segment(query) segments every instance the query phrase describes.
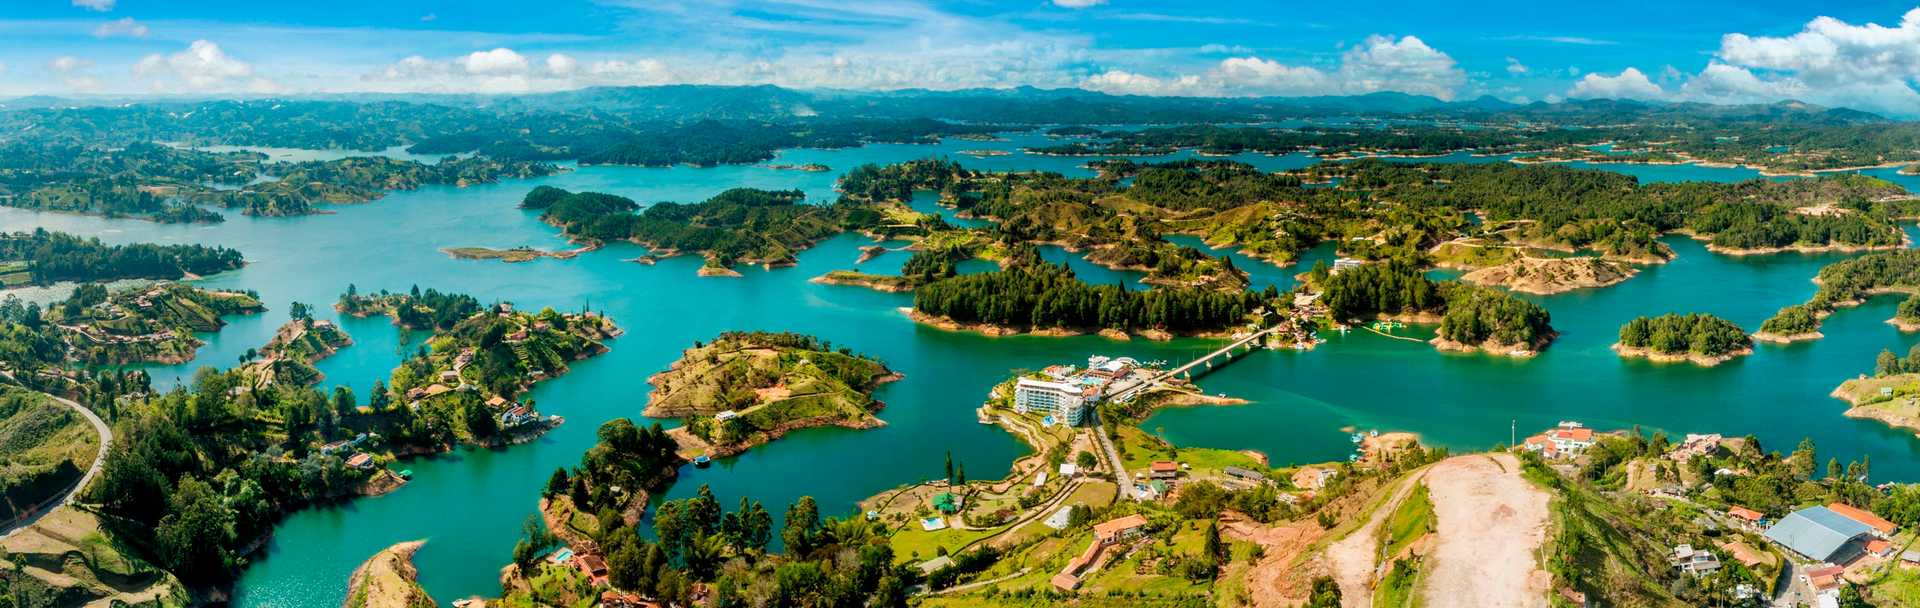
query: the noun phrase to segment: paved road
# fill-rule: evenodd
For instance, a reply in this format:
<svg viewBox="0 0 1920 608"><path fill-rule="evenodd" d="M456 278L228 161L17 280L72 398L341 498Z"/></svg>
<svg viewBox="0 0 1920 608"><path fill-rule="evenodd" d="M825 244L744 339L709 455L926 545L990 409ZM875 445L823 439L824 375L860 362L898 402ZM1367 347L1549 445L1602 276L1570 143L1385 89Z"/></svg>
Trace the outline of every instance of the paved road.
<svg viewBox="0 0 1920 608"><path fill-rule="evenodd" d="M42 393L54 400L76 411L93 426L100 439L100 448L95 458L78 482L68 489L58 501L50 501L43 504L42 508L30 515L17 520L7 525L4 533L0 533L0 539L8 536L35 523L40 518L57 507L71 505L81 490L89 485L102 469L104 461L113 440L112 429L91 410L76 402L53 395Z"/></svg>
<svg viewBox="0 0 1920 608"><path fill-rule="evenodd" d="M1123 461L1100 420L1097 411L1092 422L1096 436L1113 470L1115 480L1118 485L1122 495L1136 501L1144 501L1144 497L1136 491L1130 476L1126 469Z"/></svg>

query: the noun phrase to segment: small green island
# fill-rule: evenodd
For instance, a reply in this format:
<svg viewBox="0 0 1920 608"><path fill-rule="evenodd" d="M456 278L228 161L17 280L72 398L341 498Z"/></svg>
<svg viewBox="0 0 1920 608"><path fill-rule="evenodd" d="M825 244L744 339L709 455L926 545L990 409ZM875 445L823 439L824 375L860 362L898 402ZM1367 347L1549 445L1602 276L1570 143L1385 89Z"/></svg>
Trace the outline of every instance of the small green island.
<svg viewBox="0 0 1920 608"><path fill-rule="evenodd" d="M1711 314L1685 314L1671 313L1657 317L1638 316L1621 327L1618 341L1612 348L1624 358L1645 358L1659 362L1687 361L1702 366L1714 366L1752 353L1753 340L1736 324Z"/></svg>
<svg viewBox="0 0 1920 608"><path fill-rule="evenodd" d="M725 332L709 343L697 343L667 370L648 379L654 389L643 414L653 418L683 417L687 423L668 432L687 459L728 457L800 429L825 426L859 429L874 428L885 424L872 414L885 406L871 396L876 386L901 378L882 363L810 336L783 332Z"/></svg>

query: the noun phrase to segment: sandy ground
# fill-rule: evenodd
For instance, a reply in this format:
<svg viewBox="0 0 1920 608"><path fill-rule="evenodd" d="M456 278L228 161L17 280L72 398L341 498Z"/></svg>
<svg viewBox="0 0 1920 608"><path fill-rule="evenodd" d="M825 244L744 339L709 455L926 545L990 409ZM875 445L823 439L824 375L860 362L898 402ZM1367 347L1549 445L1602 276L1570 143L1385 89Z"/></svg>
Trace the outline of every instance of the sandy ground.
<svg viewBox="0 0 1920 608"><path fill-rule="evenodd" d="M1255 608L1290 608L1305 602L1310 580L1308 569L1296 567L1296 560L1302 551L1326 533L1312 520L1294 522L1277 526L1266 526L1229 511L1221 517L1223 535L1236 540L1258 543L1264 548L1263 557L1247 571L1246 589Z"/></svg>
<svg viewBox="0 0 1920 608"><path fill-rule="evenodd" d="M1416 476L1400 482L1393 490L1392 495L1370 514L1369 520L1361 527L1327 547L1324 558L1340 588L1343 608L1364 608L1372 605L1372 588L1380 573L1376 558L1379 549L1378 530L1385 520L1407 496L1421 477Z"/></svg>
<svg viewBox="0 0 1920 608"><path fill-rule="evenodd" d="M1543 541L1548 520L1549 495L1521 478L1518 460L1508 454L1458 456L1434 465L1425 478L1436 513L1439 538L1424 592L1426 606L1438 608L1546 607L1551 577L1536 565L1534 554ZM1341 580L1344 593L1347 581Z"/></svg>

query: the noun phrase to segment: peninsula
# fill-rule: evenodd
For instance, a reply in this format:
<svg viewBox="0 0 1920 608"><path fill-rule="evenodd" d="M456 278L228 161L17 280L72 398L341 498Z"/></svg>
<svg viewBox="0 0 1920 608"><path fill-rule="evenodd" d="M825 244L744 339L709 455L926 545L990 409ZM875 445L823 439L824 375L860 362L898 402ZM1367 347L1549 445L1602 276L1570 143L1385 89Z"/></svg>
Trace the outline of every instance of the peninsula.
<svg viewBox="0 0 1920 608"><path fill-rule="evenodd" d="M79 286L68 299L47 309L44 318L58 329L61 338L73 352L75 360L102 365L116 365L145 362L158 363L180 363L192 360L202 342L194 333L216 331L225 325L224 316L257 313L265 309L256 296L250 293L209 290L178 283L162 283L149 286L109 292L106 287L96 284Z"/></svg>

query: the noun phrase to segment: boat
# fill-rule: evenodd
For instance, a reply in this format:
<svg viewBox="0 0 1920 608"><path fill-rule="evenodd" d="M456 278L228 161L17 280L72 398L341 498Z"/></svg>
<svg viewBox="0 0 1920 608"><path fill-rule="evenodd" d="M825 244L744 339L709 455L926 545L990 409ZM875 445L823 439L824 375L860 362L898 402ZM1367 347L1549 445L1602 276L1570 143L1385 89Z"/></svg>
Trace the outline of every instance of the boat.
<svg viewBox="0 0 1920 608"><path fill-rule="evenodd" d="M403 480L410 480L413 476L413 471L410 469L403 469L395 474Z"/></svg>
<svg viewBox="0 0 1920 608"><path fill-rule="evenodd" d="M702 455L696 456L693 462L695 466L703 468L709 466L711 462L710 456L703 454Z"/></svg>
<svg viewBox="0 0 1920 608"><path fill-rule="evenodd" d="M1362 433L1357 432L1352 434L1351 439L1352 442L1357 444L1363 442L1366 436Z"/></svg>

